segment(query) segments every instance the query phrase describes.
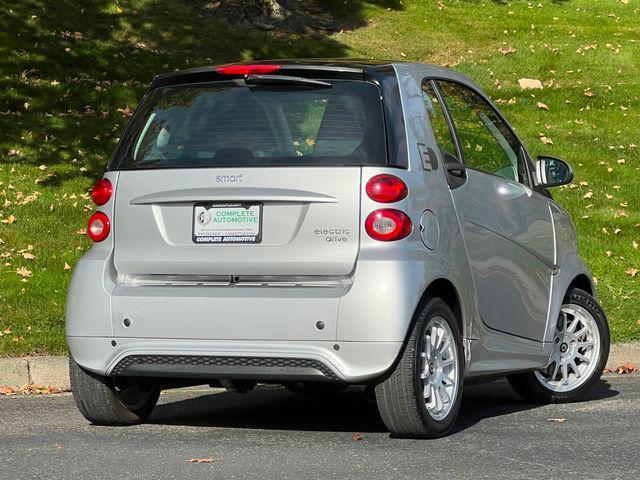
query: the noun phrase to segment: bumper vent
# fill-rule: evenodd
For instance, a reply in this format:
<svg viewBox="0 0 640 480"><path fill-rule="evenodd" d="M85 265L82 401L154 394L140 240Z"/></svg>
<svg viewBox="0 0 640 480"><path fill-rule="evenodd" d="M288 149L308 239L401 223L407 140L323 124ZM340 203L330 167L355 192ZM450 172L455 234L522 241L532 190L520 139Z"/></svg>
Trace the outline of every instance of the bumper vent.
<svg viewBox="0 0 640 480"><path fill-rule="evenodd" d="M291 380L296 379L339 380L335 372L325 364L317 360L298 358L259 357L211 356L191 355L131 355L120 360L112 370L110 375L117 376L143 376L201 378L236 378L275 379Z"/></svg>

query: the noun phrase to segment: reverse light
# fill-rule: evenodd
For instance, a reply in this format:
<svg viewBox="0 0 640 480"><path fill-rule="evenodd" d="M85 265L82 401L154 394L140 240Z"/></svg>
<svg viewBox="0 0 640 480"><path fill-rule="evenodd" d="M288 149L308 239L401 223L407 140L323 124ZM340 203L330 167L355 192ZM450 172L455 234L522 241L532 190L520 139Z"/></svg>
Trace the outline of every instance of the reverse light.
<svg viewBox="0 0 640 480"><path fill-rule="evenodd" d="M380 209L371 213L365 220L365 229L368 235L375 240L384 241L393 241L402 239L408 236L412 230L412 223L408 215L398 210L392 209Z"/></svg>
<svg viewBox="0 0 640 480"><path fill-rule="evenodd" d="M271 74L277 72L282 66L278 64L252 64L248 65L230 65L217 67L217 73L224 75L254 75Z"/></svg>
<svg viewBox="0 0 640 480"><path fill-rule="evenodd" d="M90 238L95 242L100 242L107 238L110 232L110 221L106 214L102 212L95 212L90 218L87 225L87 233Z"/></svg>
<svg viewBox="0 0 640 480"><path fill-rule="evenodd" d="M407 197L408 191L406 184L400 179L392 175L386 174L380 174L371 178L367 183L365 188L366 192L370 199L380 203L390 203L397 202Z"/></svg>
<svg viewBox="0 0 640 480"><path fill-rule="evenodd" d="M102 178L95 184L93 188L91 193L93 201L97 206L101 206L107 203L111 197L113 190L111 182L107 178Z"/></svg>

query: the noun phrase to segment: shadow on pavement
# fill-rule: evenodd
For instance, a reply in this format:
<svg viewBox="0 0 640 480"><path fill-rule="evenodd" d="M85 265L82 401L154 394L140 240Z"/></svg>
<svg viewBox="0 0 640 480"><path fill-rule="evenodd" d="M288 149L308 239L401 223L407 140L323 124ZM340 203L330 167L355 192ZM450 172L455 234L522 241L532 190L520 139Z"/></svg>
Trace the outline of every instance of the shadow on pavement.
<svg viewBox="0 0 640 480"><path fill-rule="evenodd" d="M452 433L460 432L488 418L497 417L533 409L540 408L540 404L530 403L513 391L505 378L489 383L466 387L460 414ZM600 379L595 385L584 402L602 400L619 395L618 391L612 389L610 384L604 379Z"/></svg>
<svg viewBox="0 0 640 480"><path fill-rule="evenodd" d="M362 390L353 387L338 395L330 397L306 397L293 394L282 388L272 387L263 387L246 394L231 393L205 394L198 392L189 393L194 397L171 402L169 397L162 397L168 402L157 406L148 422L153 424L258 429L346 432L386 432L374 403L366 400ZM466 387L460 415L452 433L461 432L485 419L517 413L540 407L536 405L528 403L514 392L505 380L499 380L490 383ZM595 386L586 401L602 400L619 395L605 379L601 379Z"/></svg>

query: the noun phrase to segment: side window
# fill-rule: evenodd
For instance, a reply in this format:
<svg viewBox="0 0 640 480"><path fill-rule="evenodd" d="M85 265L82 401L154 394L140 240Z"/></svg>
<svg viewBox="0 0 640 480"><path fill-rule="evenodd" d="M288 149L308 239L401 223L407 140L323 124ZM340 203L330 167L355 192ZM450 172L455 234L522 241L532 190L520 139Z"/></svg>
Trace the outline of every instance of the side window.
<svg viewBox="0 0 640 480"><path fill-rule="evenodd" d="M436 141L443 157L447 154L457 156L457 151L447 122L443 111L443 107L440 103L431 83L429 80L424 80L422 84L422 95L424 103Z"/></svg>
<svg viewBox="0 0 640 480"><path fill-rule="evenodd" d="M475 169L500 176L511 180L524 182L525 176L519 153L519 144L510 131L503 123L489 104L472 90L455 83L443 81L437 81L438 85L441 90L456 130L462 151L463 160L466 166Z"/></svg>

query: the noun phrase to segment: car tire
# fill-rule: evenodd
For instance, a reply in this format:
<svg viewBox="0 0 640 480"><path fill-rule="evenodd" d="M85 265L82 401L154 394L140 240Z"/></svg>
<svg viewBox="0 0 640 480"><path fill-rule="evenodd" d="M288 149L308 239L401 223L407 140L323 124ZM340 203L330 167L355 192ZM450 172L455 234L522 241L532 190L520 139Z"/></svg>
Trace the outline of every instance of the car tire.
<svg viewBox="0 0 640 480"><path fill-rule="evenodd" d="M436 438L446 435L451 429L458 415L461 403L464 378L464 358L461 332L458 320L448 305L439 298L432 298L425 302L417 312L409 338L395 366L388 377L378 384L375 391L378 408L384 424L394 437L405 438ZM442 409L438 412L438 398Z"/></svg>
<svg viewBox="0 0 640 480"><path fill-rule="evenodd" d="M95 425L118 426L131 425L143 422L150 414L158 401L160 389L154 379L136 379L107 377L98 375L83 369L71 356L69 362L70 381L73 397L77 407L83 416Z"/></svg>
<svg viewBox="0 0 640 480"><path fill-rule="evenodd" d="M579 401L583 399L602 375L608 358L610 346L610 332L604 311L595 299L588 293L578 288L574 288L567 293L562 306L554 340L554 349L549 367L543 372L530 372L521 374L509 375L507 379L515 391L529 401L536 403L566 403ZM591 328L581 337L584 341L563 336L563 331L570 330L571 325L565 327L565 318L569 323L574 321L591 323L583 328ZM563 366L571 358L574 366L576 362L571 346L573 341L586 346L576 350L581 358L586 358L591 354L589 362L580 363L575 367L578 371L584 365L584 375L574 369L573 365ZM571 333L580 334L574 330L583 324L579 323ZM554 372L559 364L560 374ZM571 312L576 312L576 316L571 317ZM564 374L565 368L567 372L566 381ZM583 315L585 320L579 320ZM593 342L593 347L587 346Z"/></svg>

